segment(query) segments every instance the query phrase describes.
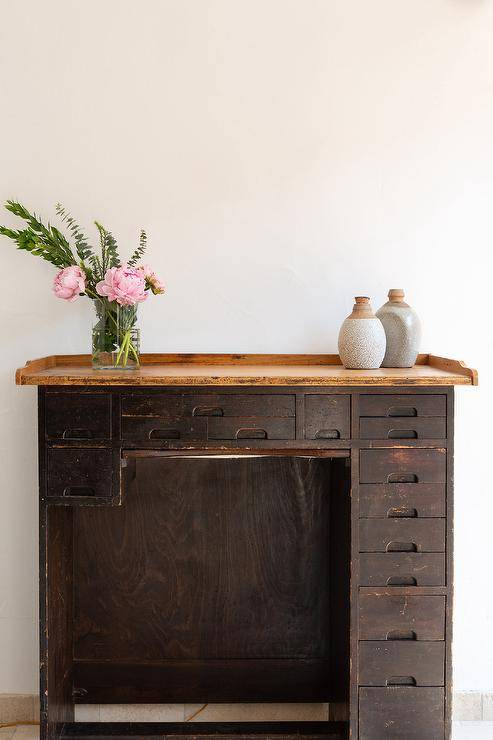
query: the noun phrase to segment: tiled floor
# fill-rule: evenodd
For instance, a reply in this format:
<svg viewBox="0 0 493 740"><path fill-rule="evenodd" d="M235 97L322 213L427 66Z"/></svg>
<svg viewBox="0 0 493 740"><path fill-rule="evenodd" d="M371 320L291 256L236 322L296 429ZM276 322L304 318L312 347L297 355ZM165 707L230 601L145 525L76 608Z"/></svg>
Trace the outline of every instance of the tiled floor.
<svg viewBox="0 0 493 740"><path fill-rule="evenodd" d="M471 722L465 721L463 722L455 722L453 729L453 740L493 740L493 722ZM38 740L39 736L39 728L31 726L21 726L17 728L0 728L0 740L12 740L15 735L15 740Z"/></svg>

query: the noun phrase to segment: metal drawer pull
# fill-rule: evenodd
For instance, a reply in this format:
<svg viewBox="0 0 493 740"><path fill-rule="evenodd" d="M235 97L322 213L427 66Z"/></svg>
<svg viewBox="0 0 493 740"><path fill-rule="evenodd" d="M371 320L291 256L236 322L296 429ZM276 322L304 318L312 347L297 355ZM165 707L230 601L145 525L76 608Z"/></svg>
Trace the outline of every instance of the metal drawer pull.
<svg viewBox="0 0 493 740"><path fill-rule="evenodd" d="M387 518L418 518L418 513L416 508L411 508L393 507L388 509L387 514Z"/></svg>
<svg viewBox="0 0 493 740"><path fill-rule="evenodd" d="M389 429L387 436L388 439L418 439L418 434L415 430L407 429L399 430L401 429Z"/></svg>
<svg viewBox="0 0 493 740"><path fill-rule="evenodd" d="M87 486L66 486L63 491L63 496L74 497L95 497L96 493L94 488Z"/></svg>
<svg viewBox="0 0 493 740"><path fill-rule="evenodd" d="M416 679L412 676L393 676L386 679L386 686L417 686Z"/></svg>
<svg viewBox="0 0 493 740"><path fill-rule="evenodd" d="M387 475L387 483L418 483L418 475L411 473L392 473Z"/></svg>
<svg viewBox="0 0 493 740"><path fill-rule="evenodd" d="M148 436L149 440L156 439L160 440L171 439L180 439L180 430L176 429L162 429L156 428L150 430Z"/></svg>
<svg viewBox="0 0 493 740"><path fill-rule="evenodd" d="M263 429L259 428L242 428L238 429L235 436L237 440L244 439L261 439L265 440L268 439L267 431Z"/></svg>
<svg viewBox="0 0 493 740"><path fill-rule="evenodd" d="M417 640L417 634L412 630L407 631L399 630L392 630L387 633L386 638L387 641L412 641Z"/></svg>
<svg viewBox="0 0 493 740"><path fill-rule="evenodd" d="M387 414L388 417L417 417L417 409L413 407L402 407L394 406L389 408Z"/></svg>
<svg viewBox="0 0 493 740"><path fill-rule="evenodd" d="M213 406L197 406L193 408L192 415L194 417L224 417L224 412L221 407Z"/></svg>
<svg viewBox="0 0 493 740"><path fill-rule="evenodd" d="M92 432L87 429L64 429L62 436L63 439L92 439Z"/></svg>
<svg viewBox="0 0 493 740"><path fill-rule="evenodd" d="M417 552L418 550L416 543L412 542L404 542L392 541L387 543L386 550L387 553L396 553Z"/></svg>
<svg viewBox="0 0 493 740"><path fill-rule="evenodd" d="M387 579L386 586L417 586L417 581L415 577L409 576L392 576Z"/></svg>
<svg viewBox="0 0 493 740"><path fill-rule="evenodd" d="M340 439L340 432L335 429L323 429L317 431L315 435L315 439Z"/></svg>

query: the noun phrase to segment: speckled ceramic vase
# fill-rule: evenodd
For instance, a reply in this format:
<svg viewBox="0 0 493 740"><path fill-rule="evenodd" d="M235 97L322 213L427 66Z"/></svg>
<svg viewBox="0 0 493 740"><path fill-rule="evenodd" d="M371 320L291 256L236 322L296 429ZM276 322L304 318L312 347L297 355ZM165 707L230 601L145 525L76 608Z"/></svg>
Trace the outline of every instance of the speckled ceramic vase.
<svg viewBox="0 0 493 740"><path fill-rule="evenodd" d="M344 321L339 332L338 347L341 360L344 366L349 369L374 369L379 368L385 355L386 343L385 332L381 322L373 313L369 297L356 297L352 313Z"/></svg>
<svg viewBox="0 0 493 740"><path fill-rule="evenodd" d="M404 300L404 291L400 289L391 289L388 294L389 300L377 311L376 315L383 324L386 336L386 352L382 365L386 367L405 368L412 367L415 363L419 350L421 335L421 328L419 319L416 313Z"/></svg>

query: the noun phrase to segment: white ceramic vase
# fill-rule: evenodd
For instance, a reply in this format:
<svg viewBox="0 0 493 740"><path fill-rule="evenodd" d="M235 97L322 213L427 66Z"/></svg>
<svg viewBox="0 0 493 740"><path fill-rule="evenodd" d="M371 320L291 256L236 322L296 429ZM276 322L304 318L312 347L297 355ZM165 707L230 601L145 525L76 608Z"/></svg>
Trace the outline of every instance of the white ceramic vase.
<svg viewBox="0 0 493 740"><path fill-rule="evenodd" d="M404 300L405 295L403 289L391 289L388 294L389 300L377 311L376 315L382 322L386 336L386 353L382 364L384 367L405 368L411 367L415 364L419 349L421 337L421 327L419 319L416 313Z"/></svg>
<svg viewBox="0 0 493 740"><path fill-rule="evenodd" d="M356 297L352 313L344 321L339 332L338 347L341 360L344 366L349 369L375 369L380 367L384 357L386 348L386 336L382 323L373 313L369 297Z"/></svg>

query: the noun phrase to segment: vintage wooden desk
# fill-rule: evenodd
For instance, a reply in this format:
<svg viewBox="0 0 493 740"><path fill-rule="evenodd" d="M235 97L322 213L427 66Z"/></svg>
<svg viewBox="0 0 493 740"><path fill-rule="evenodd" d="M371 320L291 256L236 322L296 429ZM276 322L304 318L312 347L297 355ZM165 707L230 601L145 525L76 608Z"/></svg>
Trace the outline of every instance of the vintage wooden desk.
<svg viewBox="0 0 493 740"><path fill-rule="evenodd" d="M55 356L31 362L17 372L17 383L39 385L41 701L42 738L151 735L173 738L332 738L442 740L450 736L452 597L453 385L477 385L477 374L459 362L423 354L411 370L346 371L335 356L146 355L140 371L93 371L87 356ZM323 723L118 725L73 723L75 703L212 702L278 701L329 702L331 720Z"/></svg>

